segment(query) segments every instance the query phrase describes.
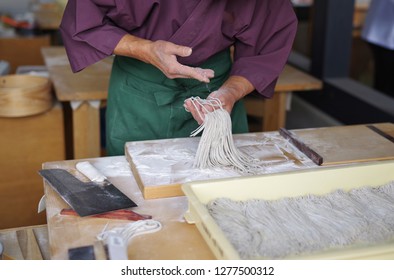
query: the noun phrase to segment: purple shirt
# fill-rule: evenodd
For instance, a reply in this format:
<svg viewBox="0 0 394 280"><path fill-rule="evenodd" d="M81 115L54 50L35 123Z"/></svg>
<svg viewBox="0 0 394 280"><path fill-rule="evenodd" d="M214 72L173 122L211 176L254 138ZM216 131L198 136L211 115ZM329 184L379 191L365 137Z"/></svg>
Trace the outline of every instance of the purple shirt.
<svg viewBox="0 0 394 280"><path fill-rule="evenodd" d="M243 76L251 82L259 93L267 97L272 96L276 81L286 62L295 36L297 25L297 20L290 0L136 0L69 0L60 27L61 32L72 70L76 72L112 54L114 49L122 37L128 33L143 38L151 40L165 40L177 44L191 47L193 51L192 56L185 58L178 57L180 63L197 66L216 53L234 44L234 63L232 67L231 75Z"/></svg>

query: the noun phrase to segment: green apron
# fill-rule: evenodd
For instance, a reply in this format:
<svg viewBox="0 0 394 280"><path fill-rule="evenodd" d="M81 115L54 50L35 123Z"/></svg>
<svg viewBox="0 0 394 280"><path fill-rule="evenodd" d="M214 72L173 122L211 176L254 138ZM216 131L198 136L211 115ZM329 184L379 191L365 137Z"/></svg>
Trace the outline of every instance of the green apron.
<svg viewBox="0 0 394 280"><path fill-rule="evenodd" d="M189 137L191 132L197 128L198 124L189 112L183 108L184 100L194 95L206 99L210 92L218 89L228 77L231 66L230 52L226 50L213 56L199 67L215 70L215 76L208 85L193 79L168 79L160 70L149 64L128 57L116 56L114 60L110 81L106 113L106 147L108 155L124 155L124 148L125 142L134 141L159 139ZM238 101L235 105L231 114L233 129L233 133L244 133L249 131L243 102Z"/></svg>

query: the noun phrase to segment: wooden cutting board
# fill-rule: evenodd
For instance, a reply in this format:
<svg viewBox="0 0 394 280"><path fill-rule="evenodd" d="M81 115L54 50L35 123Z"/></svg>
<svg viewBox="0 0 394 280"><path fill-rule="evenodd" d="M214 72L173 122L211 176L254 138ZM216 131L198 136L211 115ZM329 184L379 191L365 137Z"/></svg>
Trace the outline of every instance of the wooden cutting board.
<svg viewBox="0 0 394 280"><path fill-rule="evenodd" d="M126 157L131 167L132 172L145 199L179 196L184 196L180 186L185 182L218 179L251 175L252 174L242 174L230 168L200 169L193 166L194 162L194 158L199 144L199 137L189 138L183 138L143 141L139 141L126 143ZM242 151L259 160L262 166L258 173L270 173L310 167L315 166L313 162L295 148L291 146L287 140L280 136L278 132L268 132L266 133L260 133L238 134L233 137L236 146Z"/></svg>
<svg viewBox="0 0 394 280"><path fill-rule="evenodd" d="M145 199L149 199L178 196L182 196L181 184L192 181L218 179L232 177L245 176L245 174L230 174L217 169L213 172L193 168L193 158L199 142L199 138L179 138L177 139L168 139L147 141L129 142L125 144L125 154L138 185ZM364 125L345 126L292 130L299 140L300 140L323 157L323 165L334 165L370 161L394 159L394 143ZM314 167L319 167L305 155L276 132L265 132L234 135L237 147L247 146L247 152L261 160L267 167L260 174L282 172ZM394 138L394 123L383 123L373 125L390 136Z"/></svg>

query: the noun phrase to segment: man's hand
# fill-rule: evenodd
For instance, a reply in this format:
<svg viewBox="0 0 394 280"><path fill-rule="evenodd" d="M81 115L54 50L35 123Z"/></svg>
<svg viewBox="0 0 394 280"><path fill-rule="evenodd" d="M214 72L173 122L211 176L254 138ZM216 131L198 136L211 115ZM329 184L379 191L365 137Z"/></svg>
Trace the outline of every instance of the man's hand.
<svg viewBox="0 0 394 280"><path fill-rule="evenodd" d="M146 53L147 57L146 58L147 61L162 71L167 77L171 79L178 78L191 78L207 83L209 82L209 79L214 77L214 71L210 69L204 69L196 67L196 68L187 66L180 64L177 60L177 56L186 57L192 55L192 49L188 47L177 45L170 42L162 41L158 40L148 45L148 49L149 49Z"/></svg>
<svg viewBox="0 0 394 280"><path fill-rule="evenodd" d="M118 44L114 51L114 54L132 57L147 63L151 64L162 71L166 77L171 79L180 78L191 78L207 83L210 81L209 79L214 77L214 71L210 69L203 69L196 67L191 67L180 64L177 60L177 56L184 57L190 56L193 50L189 47L177 45L167 41L158 40L158 41L152 41L139 38L132 35L125 35Z"/></svg>
<svg viewBox="0 0 394 280"><path fill-rule="evenodd" d="M230 76L228 80L216 91L212 92L206 99L215 99L219 101L224 109L231 113L235 103L242 98L254 90L254 86L246 79L240 76ZM203 106L199 104L192 104L191 100L187 99L184 105L185 109L189 111L193 116L200 126L203 121L205 114L219 108L220 107L214 107L207 105Z"/></svg>

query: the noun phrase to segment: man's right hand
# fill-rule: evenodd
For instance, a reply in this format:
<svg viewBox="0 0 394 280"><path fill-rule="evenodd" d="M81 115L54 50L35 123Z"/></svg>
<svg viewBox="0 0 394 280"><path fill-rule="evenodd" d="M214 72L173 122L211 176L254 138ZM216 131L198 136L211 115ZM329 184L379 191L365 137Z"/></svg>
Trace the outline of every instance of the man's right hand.
<svg viewBox="0 0 394 280"><path fill-rule="evenodd" d="M196 67L191 67L180 64L177 60L177 56L186 57L191 55L192 51L191 47L182 46L166 41L159 40L157 41L152 41L139 38L132 35L125 35L120 41L114 50L114 54L132 57L147 63L151 64L162 71L164 75L170 79L181 78L190 78L198 80L202 82L209 83L210 79L214 77L214 71L210 69L204 69Z"/></svg>

